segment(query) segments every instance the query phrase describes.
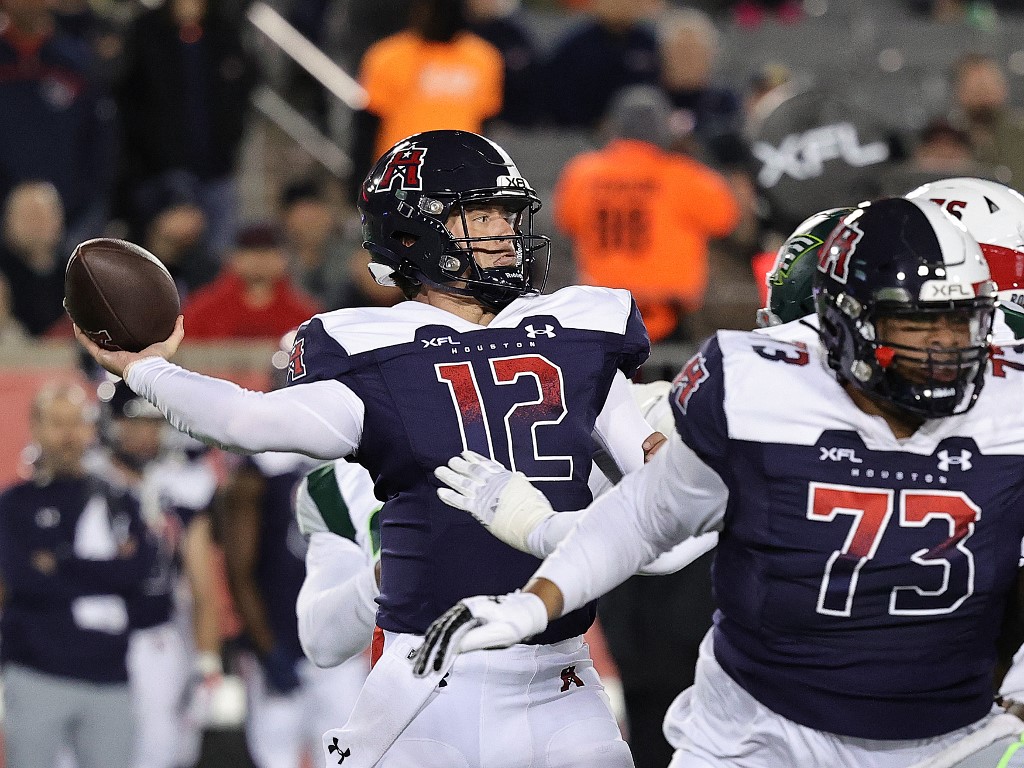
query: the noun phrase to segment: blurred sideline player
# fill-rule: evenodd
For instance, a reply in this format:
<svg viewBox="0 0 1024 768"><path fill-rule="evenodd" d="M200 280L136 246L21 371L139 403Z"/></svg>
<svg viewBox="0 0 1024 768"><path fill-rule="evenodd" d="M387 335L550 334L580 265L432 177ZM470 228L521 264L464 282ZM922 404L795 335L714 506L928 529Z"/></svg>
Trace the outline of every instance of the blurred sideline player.
<svg viewBox="0 0 1024 768"><path fill-rule="evenodd" d="M767 344L763 335L720 331L682 371L672 391L677 430L652 462L598 500L521 594L465 600L430 627L420 665L438 663L451 650L502 646L545 627L546 618L604 591L683 536L707 529L723 530L716 558L717 625L705 641L695 686L678 699L666 722L679 744L673 767L807 765L896 767L955 764L957 746L977 747L1020 732L1020 721L993 708L991 698L995 642L1006 594L1016 578L1022 532L1024 429L1018 359L1005 350L987 367L995 290L978 244L932 202L893 198L860 205L832 234L822 251L814 284L823 338L791 342L779 334ZM537 524L547 503L537 494L527 495L509 472L477 484L471 465L487 462L471 456L453 460L440 479L455 473L475 516L516 514Z"/></svg>
<svg viewBox="0 0 1024 768"><path fill-rule="evenodd" d="M314 462L301 454L270 452L245 458L232 470L222 490L221 523L223 547L232 597L245 631L248 649L238 660L249 701L246 733L250 751L259 768L298 768L304 753L312 757L314 765L323 765L321 742L324 731L345 722L366 676L366 661L359 657L332 669L315 668L304 658L298 635L296 603L305 575L306 544L291 508L294 491Z"/></svg>
<svg viewBox="0 0 1024 768"><path fill-rule="evenodd" d="M248 451L298 451L327 460L354 454L373 475L378 495L386 499L381 515L381 586L376 623L387 635L384 656L406 665L403 649L415 647L431 621L462 596L511 588L535 569L538 561L503 544L437 499L433 468L462 449L475 447L536 479L558 509L579 509L592 498L587 483L595 436L624 473L636 469L662 436L654 434L630 398L626 380L649 355L649 342L634 303L626 291L575 286L542 296L534 282L546 273L547 239L531 230L540 201L503 149L476 134L441 130L410 136L380 159L363 186L359 202L373 275L380 281L399 285L410 300L388 309L347 309L316 316L301 329L292 352L290 388L268 394L246 392L231 384L187 371L164 360L179 344L184 330L138 354L106 352L82 340L101 365L126 375L130 385L160 407L176 426L212 442ZM383 748L381 724L397 730L412 718L380 765L521 765L528 753L537 767L633 765L580 636L594 619L591 603L530 642L488 658L458 660L451 684L431 689L429 701L399 715L395 708L411 703L392 696L383 719L358 749L337 742L327 746L358 761Z"/></svg>
<svg viewBox="0 0 1024 768"><path fill-rule="evenodd" d="M0 569L3 579L2 643L4 718L4 748L8 767L52 768L58 759L74 760L80 768L130 768L136 743L136 722L126 662L131 627L129 606L156 557L140 515L138 500L89 469L83 459L95 436L95 408L80 385L56 381L45 384L34 397L31 413L32 436L38 451L31 479L6 488L0 496Z"/></svg>
<svg viewBox="0 0 1024 768"><path fill-rule="evenodd" d="M297 599L298 635L304 653L317 667L333 667L366 650L374 634L379 585L380 538L379 515L382 505L374 495L372 477L360 466L341 459L311 471L301 482L296 492L295 509L299 529L308 540L305 562L306 575Z"/></svg>
<svg viewBox="0 0 1024 768"><path fill-rule="evenodd" d="M211 698L221 679L219 606L212 572L210 525L207 510L216 488L216 478L211 468L197 456L170 445L175 435L159 411L121 382L102 382L97 389L103 420L103 437L107 450L99 462L105 476L114 484L139 497L142 515L157 552L156 564L128 608L133 628L129 645L128 664L138 726L135 764L136 768L167 768L194 764L198 758L203 722L202 701Z"/></svg>

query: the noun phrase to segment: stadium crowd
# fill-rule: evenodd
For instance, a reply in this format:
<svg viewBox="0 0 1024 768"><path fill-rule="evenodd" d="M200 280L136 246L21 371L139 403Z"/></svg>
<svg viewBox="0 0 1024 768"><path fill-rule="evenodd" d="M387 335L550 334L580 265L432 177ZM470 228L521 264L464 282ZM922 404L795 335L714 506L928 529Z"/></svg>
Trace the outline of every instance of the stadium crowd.
<svg viewBox="0 0 1024 768"><path fill-rule="evenodd" d="M1024 7L1010 0L411 0L0 0L0 389L9 394L0 413L9 427L0 501L0 675L6 767L322 766L321 733L344 723L367 671L367 657L325 670L307 659L294 611L310 560L310 534L294 516L293 491L320 462L292 453L240 457L180 435L155 409L77 349L63 305L63 272L74 245L90 237L121 237L143 245L168 267L182 296L187 354L206 370L266 392L280 387L297 327L316 313L342 308L394 306L404 293L371 273L356 204L364 178L382 154L403 137L426 130L458 129L487 135L508 151L543 203L534 226L553 240L545 293L576 284L629 289L637 303L655 352L636 380L671 379L703 338L721 329L749 330L766 301L767 275L790 235L811 215L950 177L988 178L1024 193ZM711 554L674 575L633 577L604 597L591 647L609 646L597 659L637 768L666 766L673 755L660 726L675 693L693 683L700 640L711 623ZM334 62L306 68L259 23L267 9ZM354 96L338 97L346 72L358 83Z"/></svg>

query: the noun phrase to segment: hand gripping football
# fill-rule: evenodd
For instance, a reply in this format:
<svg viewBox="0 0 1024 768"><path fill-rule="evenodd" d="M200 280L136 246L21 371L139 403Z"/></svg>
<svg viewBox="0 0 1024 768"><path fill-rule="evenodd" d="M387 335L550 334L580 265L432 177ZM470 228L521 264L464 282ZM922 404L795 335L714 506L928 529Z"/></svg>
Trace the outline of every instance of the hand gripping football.
<svg viewBox="0 0 1024 768"><path fill-rule="evenodd" d="M87 337L104 349L137 352L170 336L180 311L180 301L173 279L162 263L144 248L123 240L107 238L98 238L79 243L71 256L66 269L64 306L71 318Z"/></svg>

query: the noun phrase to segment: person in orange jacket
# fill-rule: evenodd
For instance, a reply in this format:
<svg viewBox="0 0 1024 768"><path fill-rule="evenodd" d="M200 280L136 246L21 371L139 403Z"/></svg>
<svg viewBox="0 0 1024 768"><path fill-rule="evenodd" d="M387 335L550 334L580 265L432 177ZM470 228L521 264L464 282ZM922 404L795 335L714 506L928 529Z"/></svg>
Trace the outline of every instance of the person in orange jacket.
<svg viewBox="0 0 1024 768"><path fill-rule="evenodd" d="M581 283L626 288L634 294L652 341L681 336L680 320L701 307L708 279L708 244L711 239L727 236L739 221L739 207L724 177L692 158L667 151L670 106L666 96L654 86L636 86L623 90L614 101L606 121L611 140L601 149L579 155L568 163L557 185L554 198L554 223L572 239Z"/></svg>

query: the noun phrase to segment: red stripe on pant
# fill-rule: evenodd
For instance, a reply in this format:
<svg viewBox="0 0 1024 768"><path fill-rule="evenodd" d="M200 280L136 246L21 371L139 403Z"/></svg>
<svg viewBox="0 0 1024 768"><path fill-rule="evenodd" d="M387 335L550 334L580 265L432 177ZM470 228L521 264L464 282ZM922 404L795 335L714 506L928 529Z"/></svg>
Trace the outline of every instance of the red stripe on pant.
<svg viewBox="0 0 1024 768"><path fill-rule="evenodd" d="M375 626L372 637L370 652L370 660L371 668L375 665L380 658L383 652L385 639L384 632L381 628Z"/></svg>

